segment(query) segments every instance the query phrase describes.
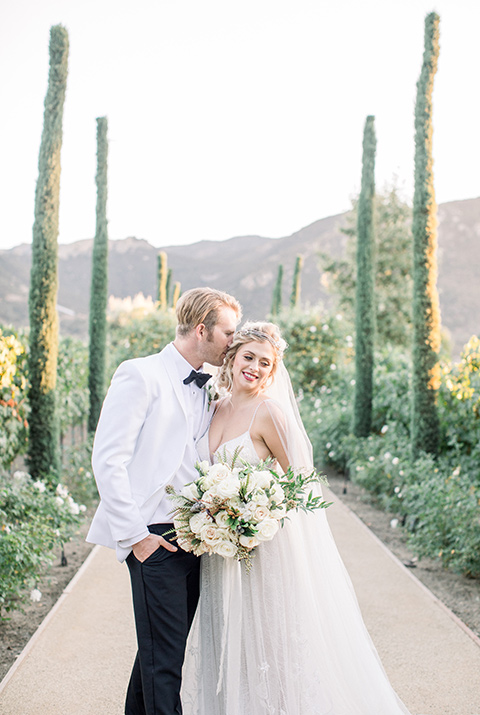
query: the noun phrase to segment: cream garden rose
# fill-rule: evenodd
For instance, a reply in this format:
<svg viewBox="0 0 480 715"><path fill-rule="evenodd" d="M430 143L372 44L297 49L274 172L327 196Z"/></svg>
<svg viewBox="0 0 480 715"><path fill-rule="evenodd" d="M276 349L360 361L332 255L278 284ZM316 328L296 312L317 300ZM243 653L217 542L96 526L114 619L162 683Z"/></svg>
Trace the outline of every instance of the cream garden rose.
<svg viewBox="0 0 480 715"><path fill-rule="evenodd" d="M274 518L267 518L259 523L257 529L257 539L260 541L268 541L272 539L278 531L279 527L279 521Z"/></svg>

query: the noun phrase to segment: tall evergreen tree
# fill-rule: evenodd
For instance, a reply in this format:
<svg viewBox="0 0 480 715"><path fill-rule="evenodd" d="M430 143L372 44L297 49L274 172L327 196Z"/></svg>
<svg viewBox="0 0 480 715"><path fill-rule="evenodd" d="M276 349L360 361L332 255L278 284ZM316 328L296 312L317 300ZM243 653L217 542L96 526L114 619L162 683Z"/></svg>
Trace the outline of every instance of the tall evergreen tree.
<svg viewBox="0 0 480 715"><path fill-rule="evenodd" d="M301 286L301 274L303 266L303 256L297 255L295 264L290 302L291 308L300 308Z"/></svg>
<svg viewBox="0 0 480 715"><path fill-rule="evenodd" d="M357 437L366 437L370 433L372 414L373 372L374 354L375 322L374 287L374 218L376 137L373 116L367 116L364 129L361 190L358 203L357 226L357 270L356 293L356 342L355 346L356 378L354 409L354 432Z"/></svg>
<svg viewBox="0 0 480 715"><path fill-rule="evenodd" d="M30 379L29 401L30 405L28 462L30 473L35 477L51 475L54 479L59 469L59 425L55 394L58 345L58 327L56 306L58 283L58 230L60 175L60 157L62 141L63 112L67 81L69 40L67 31L61 24L51 27L49 51L50 55L49 76L44 108L44 121L38 162L39 170L35 198L35 212L32 247L32 262L29 299L30 335L29 375Z"/></svg>
<svg viewBox="0 0 480 715"><path fill-rule="evenodd" d="M282 305L282 293L283 271L283 265L279 263L277 277L273 292L272 298L271 315L274 316L278 315L280 313Z"/></svg>
<svg viewBox="0 0 480 715"><path fill-rule="evenodd" d="M88 423L89 432L95 431L105 393L106 351L107 321L106 317L108 282L108 252L107 205L108 121L106 117L101 117L97 120L97 166L96 181L97 191L96 214L96 230L93 247L89 324L89 389L90 401Z"/></svg>
<svg viewBox="0 0 480 715"><path fill-rule="evenodd" d="M157 299L160 310L167 310L167 279L168 275L167 260L167 255L164 251L160 251L157 258L158 262L158 282Z"/></svg>
<svg viewBox="0 0 480 715"><path fill-rule="evenodd" d="M414 249L413 274L413 323L414 329L413 360L412 443L412 452L415 457L421 449L435 454L439 441L439 421L437 409L437 394L440 378L438 355L440 347L440 311L436 284L437 274L437 229L436 206L433 177L432 141L433 127L432 116L433 112L432 101L434 78L437 68L439 52L439 16L433 12L425 18L425 41L422 67L417 86L417 95L415 111L415 181L412 228Z"/></svg>
<svg viewBox="0 0 480 715"><path fill-rule="evenodd" d="M173 270L169 267L167 273L166 291L166 295L167 305L168 305L170 301L170 297L172 286L172 282Z"/></svg>
<svg viewBox="0 0 480 715"><path fill-rule="evenodd" d="M174 283L173 292L172 303L172 307L175 308L178 300L180 298L181 292L181 284L180 282L176 282Z"/></svg>
<svg viewBox="0 0 480 715"><path fill-rule="evenodd" d="M375 240L375 307L376 311L375 338L377 345L390 344L410 349L412 338L412 238L411 219L412 209L400 196L397 186L393 185L375 194L374 230ZM342 312L347 323L354 323L355 319L357 229L358 198L353 201L353 208L347 218L347 225L340 230L348 236L344 257L332 256L326 253L321 254L321 262L324 273L321 281L335 297L338 308Z"/></svg>

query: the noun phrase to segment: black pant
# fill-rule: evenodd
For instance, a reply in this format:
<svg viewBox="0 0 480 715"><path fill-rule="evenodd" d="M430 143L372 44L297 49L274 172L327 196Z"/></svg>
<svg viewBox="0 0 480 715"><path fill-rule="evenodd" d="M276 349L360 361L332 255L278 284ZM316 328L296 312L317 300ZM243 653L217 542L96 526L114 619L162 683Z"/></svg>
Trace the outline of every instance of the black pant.
<svg viewBox="0 0 480 715"><path fill-rule="evenodd" d="M182 709L180 698L181 673L187 636L193 619L199 595L199 577L200 559L180 548L172 553L161 546L141 564L132 553L126 558L130 573L137 635L138 649L127 692L125 708L125 715L181 715ZM155 524L148 527L150 532L161 535L172 528L172 524Z"/></svg>

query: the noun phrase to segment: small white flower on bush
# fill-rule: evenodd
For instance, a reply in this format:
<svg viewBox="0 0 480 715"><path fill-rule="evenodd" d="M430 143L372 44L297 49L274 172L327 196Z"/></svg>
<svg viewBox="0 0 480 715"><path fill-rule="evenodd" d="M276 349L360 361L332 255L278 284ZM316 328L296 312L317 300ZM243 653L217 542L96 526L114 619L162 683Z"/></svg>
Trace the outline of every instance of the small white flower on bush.
<svg viewBox="0 0 480 715"><path fill-rule="evenodd" d="M394 529L398 526L398 519L395 518L391 520L390 523L391 528Z"/></svg>
<svg viewBox="0 0 480 715"><path fill-rule="evenodd" d="M318 357L314 357L313 356L312 361L314 364L318 364L319 363L319 359Z"/></svg>
<svg viewBox="0 0 480 715"><path fill-rule="evenodd" d="M332 450L328 453L328 457L333 458L335 456L335 452L336 451Z"/></svg>
<svg viewBox="0 0 480 715"><path fill-rule="evenodd" d="M364 467L360 465L357 465L356 467L356 471L359 472L364 470Z"/></svg>
<svg viewBox="0 0 480 715"><path fill-rule="evenodd" d="M35 588L35 589L32 590L30 594L30 599L34 602L38 602L41 600L42 596L42 595L41 591Z"/></svg>
<svg viewBox="0 0 480 715"><path fill-rule="evenodd" d="M71 496L70 495L67 499L67 504L70 511L73 515L77 515L81 512L80 511L79 505L75 502Z"/></svg>
<svg viewBox="0 0 480 715"><path fill-rule="evenodd" d="M11 529L9 525L3 525L2 527L2 531L4 531L8 536L11 532Z"/></svg>
<svg viewBox="0 0 480 715"><path fill-rule="evenodd" d="M375 461L375 457L373 456L369 456L369 459L368 457L369 462L373 462Z"/></svg>
<svg viewBox="0 0 480 715"><path fill-rule="evenodd" d="M398 457L394 457L392 460L392 464L395 466L399 464L399 459Z"/></svg>
<svg viewBox="0 0 480 715"><path fill-rule="evenodd" d="M56 496L55 498L55 502L56 502L58 506L63 506L64 502L64 501L61 496Z"/></svg>
<svg viewBox="0 0 480 715"><path fill-rule="evenodd" d="M401 487L397 486L394 488L394 492L398 494L400 492L400 488Z"/></svg>
<svg viewBox="0 0 480 715"><path fill-rule="evenodd" d="M87 508L86 506L82 504L82 505L79 506L79 511L83 513L86 512Z"/></svg>
<svg viewBox="0 0 480 715"><path fill-rule="evenodd" d="M13 477L16 480L21 481L29 477L29 476L26 472L19 470L18 470L14 472Z"/></svg>
<svg viewBox="0 0 480 715"><path fill-rule="evenodd" d="M331 442L327 442L326 445L325 444L327 450L330 449L332 445Z"/></svg>
<svg viewBox="0 0 480 715"><path fill-rule="evenodd" d="M38 480L33 483L33 487L37 489L38 491L42 493L46 491L46 487L45 483L39 480Z"/></svg>
<svg viewBox="0 0 480 715"><path fill-rule="evenodd" d="M311 333L315 333L317 330L316 326L315 325L311 325L309 328L309 330Z"/></svg>
<svg viewBox="0 0 480 715"><path fill-rule="evenodd" d="M400 470L399 473L400 476L404 476L404 471L402 470Z"/></svg>
<svg viewBox="0 0 480 715"><path fill-rule="evenodd" d="M455 477L459 476L461 469L461 468L462 467L458 466L453 470L452 475L452 476L456 476Z"/></svg>
<svg viewBox="0 0 480 715"><path fill-rule="evenodd" d="M92 479L92 473L88 471L85 473L85 477L88 479Z"/></svg>
<svg viewBox="0 0 480 715"><path fill-rule="evenodd" d="M390 460L392 456L390 452L388 450L386 453L385 451L384 458L386 460Z"/></svg>
<svg viewBox="0 0 480 715"><path fill-rule="evenodd" d="M333 362L330 366L330 370L335 371L337 368L336 364L334 363Z"/></svg>
<svg viewBox="0 0 480 715"><path fill-rule="evenodd" d="M352 386L355 386L356 382L355 378L354 380L353 378L350 382L351 387Z"/></svg>
<svg viewBox="0 0 480 715"><path fill-rule="evenodd" d="M324 324L322 327L322 331L325 332L327 332L329 330L329 326L328 324Z"/></svg>
<svg viewBox="0 0 480 715"><path fill-rule="evenodd" d="M68 490L66 487L59 483L56 488L56 494L64 499L68 498Z"/></svg>
<svg viewBox="0 0 480 715"><path fill-rule="evenodd" d="M383 425L381 429L381 433L385 435L388 430L388 425Z"/></svg>
<svg viewBox="0 0 480 715"><path fill-rule="evenodd" d="M343 319L343 315L339 313L336 314L336 318L339 322L340 321Z"/></svg>
<svg viewBox="0 0 480 715"><path fill-rule="evenodd" d="M320 407L321 403L321 399L319 398L317 398L314 403L314 407L317 411Z"/></svg>

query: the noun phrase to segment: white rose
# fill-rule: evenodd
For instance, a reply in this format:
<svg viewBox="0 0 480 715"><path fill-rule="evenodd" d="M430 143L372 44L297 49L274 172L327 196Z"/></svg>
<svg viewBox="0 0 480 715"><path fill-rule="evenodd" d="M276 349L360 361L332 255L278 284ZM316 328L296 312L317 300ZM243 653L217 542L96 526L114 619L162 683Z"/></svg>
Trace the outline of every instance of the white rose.
<svg viewBox="0 0 480 715"><path fill-rule="evenodd" d="M232 475L224 479L216 485L216 490L218 497L224 499L228 499L233 497L237 495L240 488L240 482L238 478Z"/></svg>
<svg viewBox="0 0 480 715"><path fill-rule="evenodd" d="M273 518L268 518L263 521L257 525L257 537L259 541L268 541L272 539L277 532L279 527L278 521Z"/></svg>
<svg viewBox="0 0 480 715"><path fill-rule="evenodd" d="M275 501L278 504L282 502L285 498L285 495L283 489L278 484L274 484L271 490L270 489L271 495L271 499Z"/></svg>
<svg viewBox="0 0 480 715"><path fill-rule="evenodd" d="M211 523L203 526L199 532L199 536L202 541L210 545L214 542L218 540L218 532L216 526Z"/></svg>
<svg viewBox="0 0 480 715"><path fill-rule="evenodd" d="M182 488L181 492L182 496L186 497L187 499L194 500L198 499L200 496L197 485L193 482L188 484L187 484Z"/></svg>
<svg viewBox="0 0 480 715"><path fill-rule="evenodd" d="M213 465L209 468L208 473L205 478L205 482L210 486L218 483L223 480L227 478L232 474L231 469L227 465L220 463Z"/></svg>
<svg viewBox="0 0 480 715"><path fill-rule="evenodd" d="M208 504L212 502L218 495L218 490L217 492L218 485L214 484L212 484L204 493L202 497L202 501Z"/></svg>
<svg viewBox="0 0 480 715"><path fill-rule="evenodd" d="M253 499L252 500L256 505L260 506L264 506L268 505L269 500L265 492L261 491L255 491L253 495Z"/></svg>
<svg viewBox="0 0 480 715"><path fill-rule="evenodd" d="M195 514L190 518L189 523L191 531L195 534L199 534L203 526L207 524L211 523L210 518L206 512L202 511Z"/></svg>
<svg viewBox="0 0 480 715"><path fill-rule="evenodd" d="M228 522L229 516L227 512L222 510L218 512L215 516L215 521L217 525L221 528L228 528L229 526Z"/></svg>
<svg viewBox="0 0 480 715"><path fill-rule="evenodd" d="M258 538L255 536L247 536L242 534L239 538L239 543L243 546L248 549L252 549L260 543Z"/></svg>
<svg viewBox="0 0 480 715"><path fill-rule="evenodd" d="M33 483L33 487L37 489L40 492L45 492L46 488L46 486L43 481L38 480Z"/></svg>
<svg viewBox="0 0 480 715"><path fill-rule="evenodd" d="M207 475L210 466L208 461L204 460L196 463L197 471L198 471L203 475Z"/></svg>
<svg viewBox="0 0 480 715"><path fill-rule="evenodd" d="M217 554L225 558L231 558L235 556L237 548L231 541L218 541L214 546L213 550Z"/></svg>
<svg viewBox="0 0 480 715"><path fill-rule="evenodd" d="M250 476L250 484L254 484L257 488L264 489L269 487L273 479L273 476L271 472L266 470L260 471L254 471Z"/></svg>
<svg viewBox="0 0 480 715"><path fill-rule="evenodd" d="M257 507L254 513L254 519L258 522L262 521L270 517L270 513L269 509L265 506L262 505Z"/></svg>

